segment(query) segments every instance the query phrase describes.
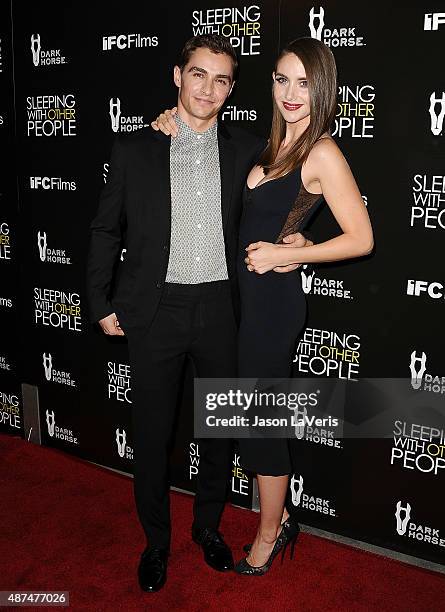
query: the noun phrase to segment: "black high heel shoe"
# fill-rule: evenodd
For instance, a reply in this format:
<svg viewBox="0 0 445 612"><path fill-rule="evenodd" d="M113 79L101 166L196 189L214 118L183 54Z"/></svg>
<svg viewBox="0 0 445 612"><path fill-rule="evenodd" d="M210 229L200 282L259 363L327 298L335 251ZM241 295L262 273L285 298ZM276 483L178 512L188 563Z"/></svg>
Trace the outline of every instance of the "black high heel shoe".
<svg viewBox="0 0 445 612"><path fill-rule="evenodd" d="M296 537L298 537L300 530L298 523L293 519L292 519L290 515L287 520L286 518L286 521L289 521L294 524L298 532ZM251 543L248 543L243 546L243 548L244 552L249 553L251 553L250 552L252 545ZM290 550L293 552L293 549Z"/></svg>
<svg viewBox="0 0 445 612"><path fill-rule="evenodd" d="M270 568L274 559L281 550L281 562L283 562L286 549L289 544L291 545L290 552L290 558L293 558L295 544L300 530L298 523L292 521L289 517L282 525L282 529L276 540L273 548L265 564L261 566L252 566L247 562L247 558L241 559L235 567L234 571L240 574L251 575L264 575Z"/></svg>

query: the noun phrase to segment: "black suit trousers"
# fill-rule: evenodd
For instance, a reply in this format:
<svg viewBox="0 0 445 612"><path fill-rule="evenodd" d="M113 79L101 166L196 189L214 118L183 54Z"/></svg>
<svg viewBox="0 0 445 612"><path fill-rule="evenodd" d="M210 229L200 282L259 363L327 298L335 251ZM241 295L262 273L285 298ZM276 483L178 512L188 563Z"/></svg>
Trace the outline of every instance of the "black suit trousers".
<svg viewBox="0 0 445 612"><path fill-rule="evenodd" d="M169 549L171 533L168 478L169 450L185 361L187 356L193 360L196 376L205 378L237 377L237 328L234 315L229 280L187 285L166 283L156 314L149 329L145 332L123 331L127 334L132 381L132 415L134 458L134 489L137 511L149 545ZM217 528L226 498L233 441L226 439L200 439L199 444L200 459L194 508L193 526Z"/></svg>

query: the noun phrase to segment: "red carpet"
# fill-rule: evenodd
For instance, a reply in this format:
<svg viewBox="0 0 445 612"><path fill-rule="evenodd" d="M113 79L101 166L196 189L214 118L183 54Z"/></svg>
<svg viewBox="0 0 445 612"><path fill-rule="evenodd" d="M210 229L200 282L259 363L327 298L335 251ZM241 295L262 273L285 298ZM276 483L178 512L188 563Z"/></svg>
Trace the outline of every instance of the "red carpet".
<svg viewBox="0 0 445 612"><path fill-rule="evenodd" d="M182 610L203 611L209 609L271 611L378 611L429 612L444 610L443 598L445 583L443 576L302 533L292 563L288 556L282 567L276 562L267 576L255 578L214 572L203 563L200 551L189 539L192 510L192 497L172 493L172 511L174 530L168 582L162 591L155 594L146 594L139 590L136 575L137 564L144 540L133 506L132 480L71 457L61 452L28 443L18 438L0 435L1 487L1 551L0 590L65 590L70 592L70 609L100 611ZM257 514L227 506L221 528L237 559L242 555L242 545L254 535Z"/></svg>

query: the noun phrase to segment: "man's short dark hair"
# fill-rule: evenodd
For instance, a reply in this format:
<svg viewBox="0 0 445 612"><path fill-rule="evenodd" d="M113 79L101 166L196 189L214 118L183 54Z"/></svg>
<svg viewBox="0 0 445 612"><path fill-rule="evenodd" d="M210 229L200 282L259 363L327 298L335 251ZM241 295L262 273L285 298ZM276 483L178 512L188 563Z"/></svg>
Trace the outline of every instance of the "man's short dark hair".
<svg viewBox="0 0 445 612"><path fill-rule="evenodd" d="M232 61L233 69L233 80L235 80L238 68L238 59L235 51L228 38L221 35L211 34L205 34L192 37L185 44L182 50L180 60L178 64L181 71L189 61L191 56L196 49L201 48L206 48L215 53L228 55Z"/></svg>

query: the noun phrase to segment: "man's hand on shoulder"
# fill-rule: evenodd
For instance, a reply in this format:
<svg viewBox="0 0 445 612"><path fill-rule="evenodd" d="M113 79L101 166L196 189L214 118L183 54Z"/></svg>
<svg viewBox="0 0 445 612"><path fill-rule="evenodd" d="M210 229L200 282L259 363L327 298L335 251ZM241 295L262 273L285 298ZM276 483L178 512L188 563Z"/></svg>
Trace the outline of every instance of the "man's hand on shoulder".
<svg viewBox="0 0 445 612"><path fill-rule="evenodd" d="M174 119L174 116L177 112L177 107L173 107L171 110L167 109L162 113L151 123L151 127L156 131L162 131L166 135L170 135L174 137L178 135L178 127Z"/></svg>
<svg viewBox="0 0 445 612"><path fill-rule="evenodd" d="M99 324L102 329L106 335L116 335L123 336L125 335L119 324L119 322L115 313L111 313L111 314L104 318L99 320Z"/></svg>

